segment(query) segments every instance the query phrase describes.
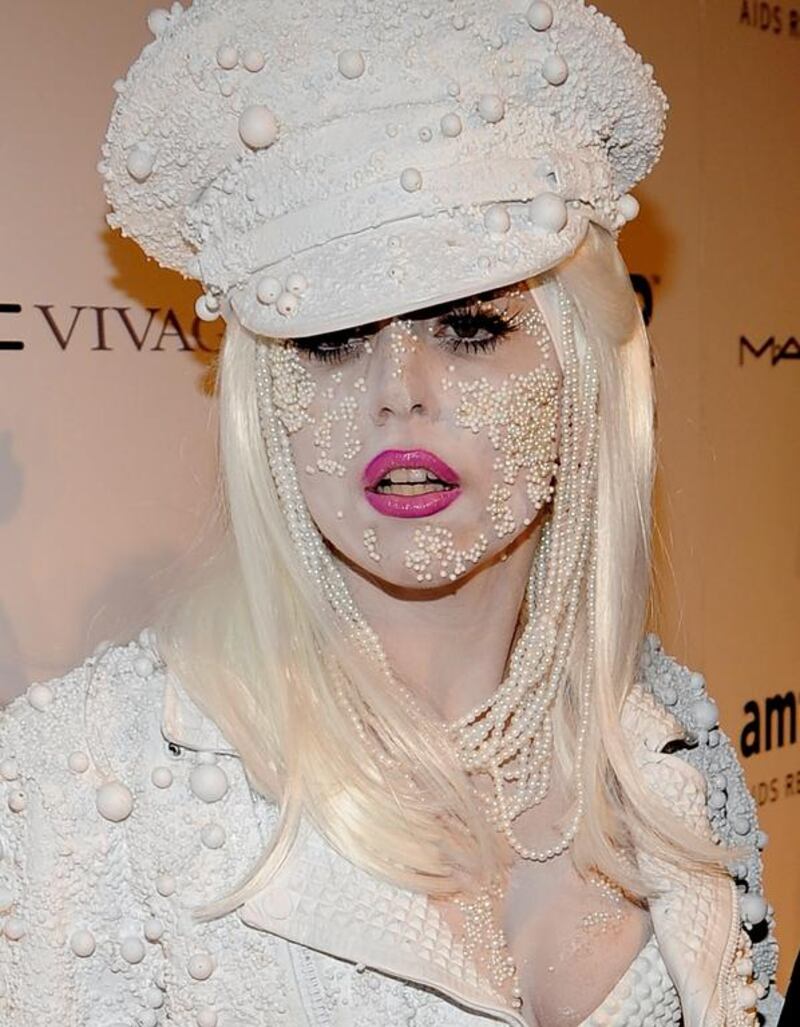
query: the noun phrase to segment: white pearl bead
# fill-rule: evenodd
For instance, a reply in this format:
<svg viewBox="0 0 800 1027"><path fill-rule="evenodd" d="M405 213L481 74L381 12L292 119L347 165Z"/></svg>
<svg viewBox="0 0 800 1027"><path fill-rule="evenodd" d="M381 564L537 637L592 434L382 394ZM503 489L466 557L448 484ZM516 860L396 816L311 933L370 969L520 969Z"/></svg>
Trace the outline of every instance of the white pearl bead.
<svg viewBox="0 0 800 1027"><path fill-rule="evenodd" d="M569 72L568 65L562 56L558 54L551 54L545 60L542 66L542 73L547 82L555 86L561 85L567 80Z"/></svg>
<svg viewBox="0 0 800 1027"><path fill-rule="evenodd" d="M144 925L144 934L147 940L154 943L158 941L162 937L164 930L163 922L159 919L154 917L148 919Z"/></svg>
<svg viewBox="0 0 800 1027"><path fill-rule="evenodd" d="M69 755L68 760L68 765L71 770L76 773L83 773L89 768L89 758L84 752L76 751Z"/></svg>
<svg viewBox="0 0 800 1027"><path fill-rule="evenodd" d="M478 105L478 111L485 121L492 123L496 123L502 120L505 114L505 104L502 98L496 94L484 94L480 99Z"/></svg>
<svg viewBox="0 0 800 1027"><path fill-rule="evenodd" d="M441 118L440 125L441 131L444 136L452 138L457 137L463 131L463 126L461 118L456 113L448 113Z"/></svg>
<svg viewBox="0 0 800 1027"><path fill-rule="evenodd" d="M757 1002L757 996L754 988L747 986L739 988L738 997L740 1009L747 1010L754 1008Z"/></svg>
<svg viewBox="0 0 800 1027"><path fill-rule="evenodd" d="M298 297L292 293L285 291L279 295L275 305L277 312L283 316L290 316L294 314L298 308L299 304Z"/></svg>
<svg viewBox="0 0 800 1027"><path fill-rule="evenodd" d="M18 775L18 768L16 760L7 757L0 762L0 775L5 780L10 781L16 779Z"/></svg>
<svg viewBox="0 0 800 1027"><path fill-rule="evenodd" d="M122 957L127 962L134 965L139 963L144 959L145 953L145 949L144 945L140 939L133 937L128 937L123 940L120 945L120 953Z"/></svg>
<svg viewBox="0 0 800 1027"><path fill-rule="evenodd" d="M54 697L51 688L44 684L32 684L27 691L27 699L31 706L40 711L46 709L52 702Z"/></svg>
<svg viewBox="0 0 800 1027"><path fill-rule="evenodd" d="M202 764L194 768L190 775L190 787L195 796L205 802L210 803L218 801L226 794L229 784L227 776L223 769L213 764Z"/></svg>
<svg viewBox="0 0 800 1027"><path fill-rule="evenodd" d="M219 318L220 315L219 308L212 310L208 304L208 300L206 295L200 295L196 300L194 309L197 316L201 321L211 322Z"/></svg>
<svg viewBox="0 0 800 1027"><path fill-rule="evenodd" d="M767 904L762 895L754 893L742 895L739 903L743 920L753 925L761 923L765 918L767 914Z"/></svg>
<svg viewBox="0 0 800 1027"><path fill-rule="evenodd" d="M547 231L556 233L561 231L568 222L568 212L564 200L559 196L551 192L544 192L535 197L528 205L529 218L533 224Z"/></svg>
<svg viewBox="0 0 800 1027"><path fill-rule="evenodd" d="M740 976L746 978L751 976L754 970L752 959L747 957L743 957L738 959L735 965L736 973Z"/></svg>
<svg viewBox="0 0 800 1027"><path fill-rule="evenodd" d="M139 656L134 660L133 667L136 674L143 678L149 677L154 672L154 664L151 658L146 656Z"/></svg>
<svg viewBox="0 0 800 1027"><path fill-rule="evenodd" d="M408 167L401 172L400 180L400 184L405 191L410 192L418 191L422 185L422 176L419 170L414 167Z"/></svg>
<svg viewBox="0 0 800 1027"><path fill-rule="evenodd" d="M229 44L223 44L218 49L216 55L216 59L219 66L225 70L232 70L238 63L238 53L236 48Z"/></svg>
<svg viewBox="0 0 800 1027"><path fill-rule="evenodd" d="M160 789L169 788L173 782L173 773L167 766L156 766L151 773L151 780L152 784Z"/></svg>
<svg viewBox="0 0 800 1027"><path fill-rule="evenodd" d="M133 795L126 785L118 781L110 781L98 788L96 795L96 807L99 813L106 819L113 822L119 822L126 819L131 813L133 808Z"/></svg>
<svg viewBox="0 0 800 1027"><path fill-rule="evenodd" d="M504 233L508 232L511 226L511 219L507 209L503 204L494 204L485 210L484 219L484 224L488 231L492 233Z"/></svg>
<svg viewBox="0 0 800 1027"><path fill-rule="evenodd" d="M156 881L156 889L161 896L168 897L174 893L176 886L175 878L169 874L163 874L158 877Z"/></svg>
<svg viewBox="0 0 800 1027"><path fill-rule="evenodd" d="M297 272L293 272L288 275L285 285L286 290L298 296L302 295L308 289L308 282L305 276Z"/></svg>
<svg viewBox="0 0 800 1027"><path fill-rule="evenodd" d="M18 941L25 935L25 923L19 917L8 917L5 923L4 932L6 937L12 941Z"/></svg>
<svg viewBox="0 0 800 1027"><path fill-rule="evenodd" d="M197 1023L198 1027L217 1027L218 1019L216 1011L209 1007L202 1007L197 1014Z"/></svg>
<svg viewBox="0 0 800 1027"><path fill-rule="evenodd" d="M135 146L129 153L127 158L126 165L129 175L137 181L141 183L147 180L153 171L155 157L152 151L143 146Z"/></svg>
<svg viewBox="0 0 800 1027"><path fill-rule="evenodd" d="M694 724L699 728L705 730L710 730L717 726L719 717L717 705L711 698L704 698L694 703L691 708L691 714Z"/></svg>
<svg viewBox="0 0 800 1027"><path fill-rule="evenodd" d="M85 958L90 956L94 953L96 946L95 939L91 931L84 929L74 931L70 938L70 947L74 954L80 957Z"/></svg>
<svg viewBox="0 0 800 1027"><path fill-rule="evenodd" d="M618 205L620 214L629 222L635 219L639 215L640 207L638 200L631 194L625 194L620 199Z"/></svg>
<svg viewBox="0 0 800 1027"><path fill-rule="evenodd" d="M363 75L365 68L365 63L363 55L360 50L349 49L339 53L337 61L339 72L346 78L351 79L355 79Z"/></svg>
<svg viewBox="0 0 800 1027"><path fill-rule="evenodd" d="M277 278L270 276L265 276L259 280L256 290L256 295L259 302L266 305L272 304L276 301L283 290L281 283Z"/></svg>
<svg viewBox="0 0 800 1027"><path fill-rule="evenodd" d="M277 121L272 111L264 105L250 105L244 109L239 119L239 134L243 142L253 150L263 149L271 145L278 136L278 128Z"/></svg>
<svg viewBox="0 0 800 1027"><path fill-rule="evenodd" d="M21 790L17 789L9 792L7 800L8 805L11 811L18 813L24 811L27 805L27 799L25 793Z"/></svg>
<svg viewBox="0 0 800 1027"><path fill-rule="evenodd" d="M553 22L553 11L549 4L540 0L535 0L528 9L527 14L527 19L530 26L538 31L545 31L549 29Z"/></svg>
<svg viewBox="0 0 800 1027"><path fill-rule="evenodd" d="M265 56L260 50L253 48L246 51L243 57L242 63L246 70L256 73L264 67L265 63Z"/></svg>
<svg viewBox="0 0 800 1027"><path fill-rule="evenodd" d="M213 849L217 849L224 845L226 838L226 831L221 825L213 824L209 824L204 827L201 832L201 842L208 848Z"/></svg>
<svg viewBox="0 0 800 1027"><path fill-rule="evenodd" d="M156 8L150 11L147 17L147 24L150 31L155 37L159 37L169 24L169 13L163 9Z"/></svg>
<svg viewBox="0 0 800 1027"><path fill-rule="evenodd" d="M145 993L145 1000L148 1006L153 1009L158 1009L162 1007L164 1003L164 993L157 987L149 987Z"/></svg>
<svg viewBox="0 0 800 1027"><path fill-rule="evenodd" d="M207 953L198 953L190 957L188 964L188 971L191 977L196 980L206 980L213 972L215 968L215 963L212 957Z"/></svg>
<svg viewBox="0 0 800 1027"><path fill-rule="evenodd" d="M15 901L15 897L11 890L4 887L0 887L0 913L5 913L12 907Z"/></svg>

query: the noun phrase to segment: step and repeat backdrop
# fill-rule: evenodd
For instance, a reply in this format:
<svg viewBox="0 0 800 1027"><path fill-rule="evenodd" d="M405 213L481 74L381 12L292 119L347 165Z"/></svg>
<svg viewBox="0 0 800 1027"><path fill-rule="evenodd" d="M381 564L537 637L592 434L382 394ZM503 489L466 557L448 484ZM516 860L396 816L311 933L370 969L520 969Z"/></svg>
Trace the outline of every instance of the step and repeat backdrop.
<svg viewBox="0 0 800 1027"><path fill-rule="evenodd" d="M798 439L800 352L798 147L800 135L800 0L781 4L745 0L605 0L601 5L653 65L672 105L667 144L661 163L638 193L643 213L624 231L621 244L651 328L658 397L659 454L654 628L675 657L704 674L720 708L722 726L737 744L768 835L766 892L777 913L783 988L800 938L800 748L798 744L800 565L800 443ZM79 662L101 639L127 639L148 621L157 599L188 560L208 515L214 479L215 425L212 364L222 324L198 322L193 314L198 287L148 261L134 244L109 231L96 162L114 95L112 87L147 40L150 0L30 0L5 10L0 113L0 270L0 538L0 701Z"/></svg>

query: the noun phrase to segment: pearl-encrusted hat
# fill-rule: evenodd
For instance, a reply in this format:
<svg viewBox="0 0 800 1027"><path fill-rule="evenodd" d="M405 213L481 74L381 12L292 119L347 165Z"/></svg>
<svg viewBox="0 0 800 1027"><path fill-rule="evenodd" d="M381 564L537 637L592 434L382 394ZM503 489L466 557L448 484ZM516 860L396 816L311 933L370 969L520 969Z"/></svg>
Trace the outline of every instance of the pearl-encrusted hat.
<svg viewBox="0 0 800 1027"><path fill-rule="evenodd" d="M510 284L553 267L576 249L592 220L615 234L639 209L629 191L648 174L661 153L667 103L651 72L611 20L581 0L195 0L187 10L177 3L148 17L155 36L120 82L100 165L112 210L107 219L162 264L204 283L197 313L212 318L230 303L243 325L262 335L286 338L335 331Z"/></svg>

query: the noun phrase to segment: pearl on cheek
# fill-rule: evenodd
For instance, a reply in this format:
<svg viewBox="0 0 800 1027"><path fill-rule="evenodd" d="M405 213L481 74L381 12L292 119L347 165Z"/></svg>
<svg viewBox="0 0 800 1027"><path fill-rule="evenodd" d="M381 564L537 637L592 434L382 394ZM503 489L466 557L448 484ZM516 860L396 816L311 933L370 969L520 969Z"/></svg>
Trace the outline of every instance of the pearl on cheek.
<svg viewBox="0 0 800 1027"><path fill-rule="evenodd" d="M512 374L499 385L484 376L476 380L458 383L462 398L454 416L457 424L475 434L485 432L499 455L492 469L500 474L501 481L493 484L490 494L488 510L498 538L502 538L517 529L517 523L511 508L513 489L521 473L525 472L525 490L528 501L536 511L552 496L552 481L555 471L556 445L560 388L558 374L546 367L539 367L528 373L520 375Z"/></svg>

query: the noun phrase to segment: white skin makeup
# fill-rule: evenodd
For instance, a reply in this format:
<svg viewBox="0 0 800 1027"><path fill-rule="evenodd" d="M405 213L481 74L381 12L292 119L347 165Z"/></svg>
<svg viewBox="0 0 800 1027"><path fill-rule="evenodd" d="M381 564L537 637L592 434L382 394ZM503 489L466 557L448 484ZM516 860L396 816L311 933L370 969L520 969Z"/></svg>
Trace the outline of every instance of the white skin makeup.
<svg viewBox="0 0 800 1027"><path fill-rule="evenodd" d="M300 486L311 516L339 564L353 598L378 637L395 674L445 721L454 721L491 696L503 679L540 530L540 512L547 503L558 449L561 369L541 314L524 284L352 330L270 346L274 406L288 433ZM501 920L519 971L524 1002L530 1021L573 1027L598 1003L644 943L650 926L646 913L578 877L569 859L543 864L516 859ZM518 837L528 846L556 837L569 800L558 774L545 801L517 819ZM441 912L454 925L459 917L444 903ZM596 923L603 925L604 936L589 942ZM576 974L587 983L578 995L573 982Z"/></svg>
<svg viewBox="0 0 800 1027"><path fill-rule="evenodd" d="M548 500L557 452L560 367L541 314L524 283L356 329L270 346L275 406L289 434L300 486L313 520L337 557L356 602L380 638L392 666L409 686L429 699L443 719L454 719L494 691L503 675L538 535L537 515Z"/></svg>

